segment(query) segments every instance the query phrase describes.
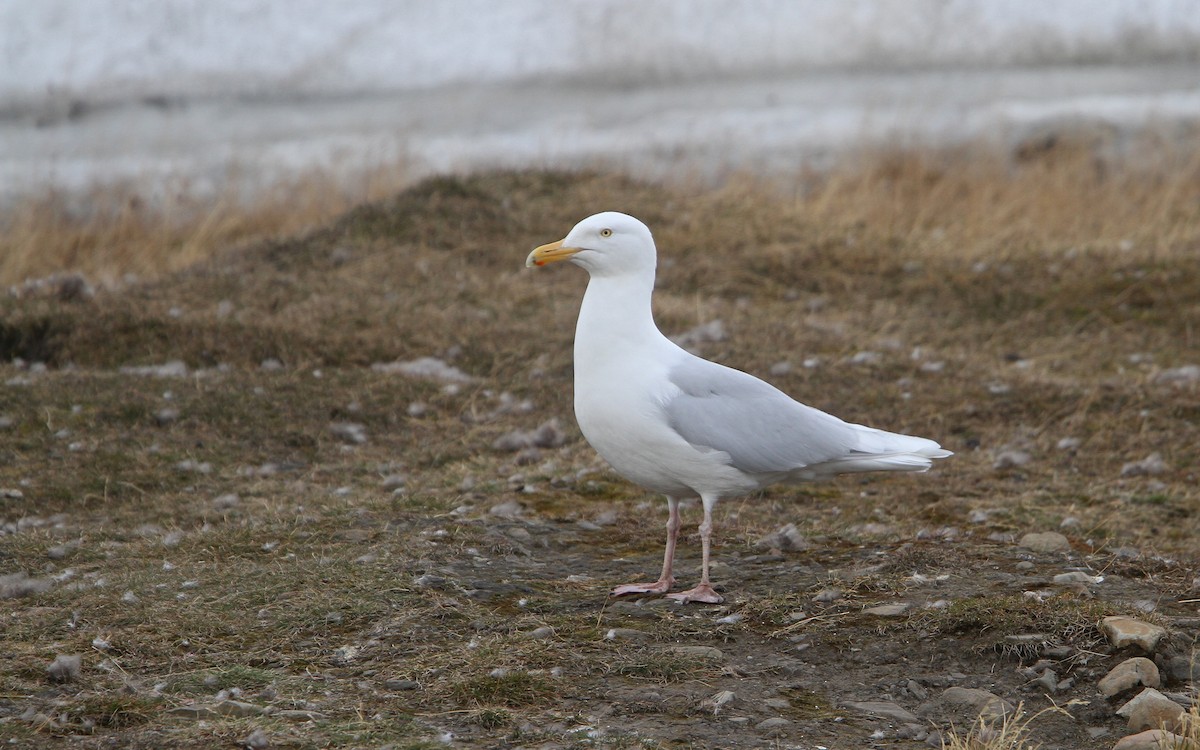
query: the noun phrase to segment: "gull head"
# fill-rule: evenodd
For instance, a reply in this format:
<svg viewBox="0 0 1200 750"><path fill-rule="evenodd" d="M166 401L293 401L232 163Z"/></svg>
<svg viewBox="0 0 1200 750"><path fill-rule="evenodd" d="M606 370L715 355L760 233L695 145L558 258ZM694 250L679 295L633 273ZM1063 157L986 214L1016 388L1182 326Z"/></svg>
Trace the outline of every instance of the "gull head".
<svg viewBox="0 0 1200 750"><path fill-rule="evenodd" d="M537 247L528 255L526 267L542 266L550 263L567 260L586 269L593 276L611 276L653 273L656 265L656 251L652 236L645 224L631 216L616 212L603 212L580 221L562 240Z"/></svg>

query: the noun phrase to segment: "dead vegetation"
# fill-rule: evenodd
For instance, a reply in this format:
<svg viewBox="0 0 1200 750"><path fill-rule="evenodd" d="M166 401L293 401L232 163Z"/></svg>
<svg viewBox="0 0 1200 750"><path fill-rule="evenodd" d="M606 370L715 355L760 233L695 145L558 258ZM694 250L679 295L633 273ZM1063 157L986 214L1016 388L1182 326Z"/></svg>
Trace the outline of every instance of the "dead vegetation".
<svg viewBox="0 0 1200 750"><path fill-rule="evenodd" d="M439 746L448 731L464 746L759 746L776 738L858 748L878 723L842 709L843 701L900 695L914 679L934 693L948 672L1043 709L1046 699L1013 671L1035 652L1005 637L1040 635L1085 654L1062 665L1089 686L1101 661L1097 619L1151 599L1167 625L1193 617L1200 385L1168 374L1196 361L1200 295L1200 160L1189 152L1148 165L1100 163L1089 152L1048 153L1009 160L986 153L877 155L840 171L768 186L743 178L719 188L646 184L613 174L514 172L435 178L327 221L315 201L198 225L108 210L78 223L48 205L4 233L7 281L69 268L103 282L133 271L151 280L62 296L54 286L23 285L0 302L0 490L0 575L26 576L0 604L0 732L28 745L67 742L78 747L239 746L257 729L276 747ZM653 570L661 551L661 503L605 472L575 430L570 411L570 341L583 275L524 271L524 254L599 209L625 210L649 222L661 248L658 322L670 334L720 318L730 338L704 344L703 355L761 374L802 400L853 420L939 438L958 455L926 477L867 477L768 492L718 509L719 580L730 601L717 609L606 601L608 585ZM1095 747L1080 727L1121 723L1094 705L1012 726L1010 746ZM510 429L531 430L557 417L567 442L522 460L491 446ZM437 356L471 377L454 385L371 370L370 364ZM1071 556L1024 553L1012 543L1024 532L1062 529L1072 542ZM1109 578L1102 585L1056 591L1048 579L1068 564ZM58 653L84 655L79 679L51 684L45 668ZM756 541L792 522L810 547L777 553ZM865 614L865 609L900 600L914 608L895 620ZM193 714L221 700L253 704L244 713ZM715 661L668 651L680 643L722 650ZM1122 471L1154 452L1162 458L1155 474ZM996 468L999 453L1020 450L1030 461ZM165 376L122 369L182 362ZM710 697L724 688L738 696L717 712ZM691 537L680 548L685 573L697 556ZM769 715L791 722L753 734ZM1174 624L1179 649L1196 632ZM229 251L228 242L271 236ZM923 746L889 735L893 747ZM834 586L840 598L813 601Z"/></svg>

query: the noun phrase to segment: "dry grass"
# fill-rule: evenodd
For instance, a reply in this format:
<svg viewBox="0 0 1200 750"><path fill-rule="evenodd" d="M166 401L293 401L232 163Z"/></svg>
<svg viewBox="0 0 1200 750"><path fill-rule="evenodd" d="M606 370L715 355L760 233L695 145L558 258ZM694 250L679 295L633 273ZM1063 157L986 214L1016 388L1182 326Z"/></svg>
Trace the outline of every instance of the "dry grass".
<svg viewBox="0 0 1200 750"><path fill-rule="evenodd" d="M296 235L326 222L361 203L377 200L412 182L403 164L381 167L351 182L319 170L267 188L245 186L233 178L220 195L205 197L186 184L176 192L149 195L136 184L98 185L84 195L67 197L54 193L28 198L0 214L0 284L15 284L65 271L77 272L105 286L121 282L129 275L147 279L182 269L239 245L258 240Z"/></svg>
<svg viewBox="0 0 1200 750"><path fill-rule="evenodd" d="M1030 735L1034 722L1044 715L1055 713L1070 717L1070 713L1057 706L1051 706L1027 716L1023 704L1018 704L1015 709L999 721L990 722L980 717L977 724L965 735L952 728L943 739L942 750L1040 750L1044 745L1031 739Z"/></svg>

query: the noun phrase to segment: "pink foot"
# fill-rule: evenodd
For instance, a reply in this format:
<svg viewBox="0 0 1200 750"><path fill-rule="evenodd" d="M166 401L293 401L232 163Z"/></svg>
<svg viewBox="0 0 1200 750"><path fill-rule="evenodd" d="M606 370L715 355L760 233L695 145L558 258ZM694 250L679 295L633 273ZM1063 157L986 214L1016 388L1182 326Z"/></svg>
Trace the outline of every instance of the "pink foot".
<svg viewBox="0 0 1200 750"><path fill-rule="evenodd" d="M697 586L687 591L668 594L669 598L677 600L683 603L695 602L715 604L721 603L725 600L714 590L710 584L705 583Z"/></svg>
<svg viewBox="0 0 1200 750"><path fill-rule="evenodd" d="M665 594L675 582L674 578L661 579L654 583L642 584L628 584L619 586L613 589L609 596L615 597L630 594Z"/></svg>

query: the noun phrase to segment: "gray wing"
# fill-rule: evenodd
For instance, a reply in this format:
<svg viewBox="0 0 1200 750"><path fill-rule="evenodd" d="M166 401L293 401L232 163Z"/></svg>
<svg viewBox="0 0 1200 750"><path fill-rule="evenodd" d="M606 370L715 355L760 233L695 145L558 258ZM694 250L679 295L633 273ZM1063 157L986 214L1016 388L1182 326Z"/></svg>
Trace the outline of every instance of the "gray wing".
<svg viewBox="0 0 1200 750"><path fill-rule="evenodd" d="M799 403L772 386L746 373L698 358L679 363L667 376L682 392L664 405L670 424L688 443L729 453L735 468L750 473L788 472L804 467L844 458L852 454L857 444L854 427L831 415Z"/></svg>

